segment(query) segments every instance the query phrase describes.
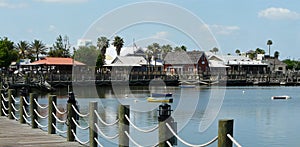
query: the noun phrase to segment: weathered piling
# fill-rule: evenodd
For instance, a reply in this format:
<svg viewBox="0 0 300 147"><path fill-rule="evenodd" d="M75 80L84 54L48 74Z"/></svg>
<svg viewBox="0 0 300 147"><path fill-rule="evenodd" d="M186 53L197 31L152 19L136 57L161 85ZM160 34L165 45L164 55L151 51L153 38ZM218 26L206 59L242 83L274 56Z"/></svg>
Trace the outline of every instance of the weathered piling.
<svg viewBox="0 0 300 147"><path fill-rule="evenodd" d="M75 97L73 92L70 92L69 94L69 98L67 102L67 113L68 111L67 118L67 141L75 141L75 137L72 132L73 131L76 135L76 124L73 122L72 117L75 121L76 119L76 113L74 109L72 108L72 104L75 108L76 106L76 102Z"/></svg>
<svg viewBox="0 0 300 147"><path fill-rule="evenodd" d="M15 114L15 110L14 110L13 106L15 106L15 101L13 99L13 95L15 95L15 90L13 89L8 89L8 110L9 108L8 113L8 118L11 119L15 119L13 115Z"/></svg>
<svg viewBox="0 0 300 147"><path fill-rule="evenodd" d="M48 98L48 134L55 134L56 132L56 131L53 125L57 126L56 125L56 120L54 116L52 115L56 115L56 110L54 106L54 103L56 106L57 102L57 96L55 95L49 95Z"/></svg>
<svg viewBox="0 0 300 147"><path fill-rule="evenodd" d="M173 135L169 129L166 125L167 122L172 128L174 131L174 124L177 124L173 122L175 121L174 120L171 116L171 106L167 104L163 104L161 105L160 105L158 110L159 114L158 118L159 124L159 147L169 147L169 144L168 146L167 141L173 145L177 144L176 141L176 140L173 136Z"/></svg>
<svg viewBox="0 0 300 147"><path fill-rule="evenodd" d="M38 111L38 107L34 100L37 100L37 94L35 93L30 93L30 108L31 120L31 124L32 128L38 128L38 124L34 121L37 120L38 120L38 116L34 111L34 110Z"/></svg>
<svg viewBox="0 0 300 147"><path fill-rule="evenodd" d="M224 120L219 120L218 137L218 147L232 147L232 142L227 136L227 134L231 134L229 135L233 136L233 128L234 120L232 119L222 119Z"/></svg>
<svg viewBox="0 0 300 147"><path fill-rule="evenodd" d="M89 124L90 128L89 129L89 133L90 147L97 147L98 145L96 141L94 140L97 139L98 139L98 135L97 130L95 126L96 122L97 124L97 119L96 115L94 111L97 110L97 102L93 102L95 101L89 103Z"/></svg>
<svg viewBox="0 0 300 147"><path fill-rule="evenodd" d="M126 136L125 132L126 130L129 134L129 122L126 118L125 115L127 115L129 119L130 117L130 112L129 105L119 105L118 115L119 121L119 147L128 147L129 145L129 139L127 135Z"/></svg>
<svg viewBox="0 0 300 147"><path fill-rule="evenodd" d="M3 109L4 111L2 103L3 101L2 95L4 95L5 90L4 89L0 89L0 95L1 93L0 100L0 116L4 116Z"/></svg>
<svg viewBox="0 0 300 147"><path fill-rule="evenodd" d="M27 90L23 87L20 91L20 108L19 106L20 110L19 112L20 114L20 118L19 120L21 124L25 124L26 122L25 118L24 120L25 114L26 109L28 106L25 101L28 95Z"/></svg>

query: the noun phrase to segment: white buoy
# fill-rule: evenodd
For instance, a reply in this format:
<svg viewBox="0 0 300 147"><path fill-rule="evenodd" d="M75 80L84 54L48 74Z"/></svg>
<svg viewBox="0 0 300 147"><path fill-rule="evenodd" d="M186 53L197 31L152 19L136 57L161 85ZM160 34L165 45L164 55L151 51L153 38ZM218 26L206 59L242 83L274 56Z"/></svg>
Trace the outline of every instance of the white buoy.
<svg viewBox="0 0 300 147"><path fill-rule="evenodd" d="M244 95L245 92L246 91L242 91Z"/></svg>

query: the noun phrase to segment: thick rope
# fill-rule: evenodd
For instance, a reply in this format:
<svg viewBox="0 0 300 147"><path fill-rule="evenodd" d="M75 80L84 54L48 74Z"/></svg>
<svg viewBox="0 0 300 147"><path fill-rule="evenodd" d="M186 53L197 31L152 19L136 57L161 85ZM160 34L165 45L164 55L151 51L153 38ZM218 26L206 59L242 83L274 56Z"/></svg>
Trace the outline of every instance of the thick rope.
<svg viewBox="0 0 300 147"><path fill-rule="evenodd" d="M54 102L52 102L53 105L56 111L57 112L62 115L66 114L68 112L66 111L62 112L59 110Z"/></svg>
<svg viewBox="0 0 300 147"><path fill-rule="evenodd" d="M188 143L179 137L174 131L171 126L167 123L166 124L166 125L173 135L180 141L184 144L188 146L195 147L204 147L209 145L215 142L218 138L218 136L215 137L210 141L204 144L199 145L195 145Z"/></svg>
<svg viewBox="0 0 300 147"><path fill-rule="evenodd" d="M229 134L227 134L227 137L238 147L243 147Z"/></svg>
<svg viewBox="0 0 300 147"><path fill-rule="evenodd" d="M81 144L84 144L85 145L89 143L89 140L85 142L82 141L78 138L73 130L73 128L71 131L76 140Z"/></svg>
<svg viewBox="0 0 300 147"><path fill-rule="evenodd" d="M25 103L25 104L29 106L30 105L30 101L29 103L24 96L22 97Z"/></svg>
<svg viewBox="0 0 300 147"><path fill-rule="evenodd" d="M12 98L14 102L19 103L20 101L19 99L19 101L15 99L15 98L12 94L11 97Z"/></svg>
<svg viewBox="0 0 300 147"><path fill-rule="evenodd" d="M64 134L68 132L66 131L59 130L52 122L52 125L58 133Z"/></svg>
<svg viewBox="0 0 300 147"><path fill-rule="evenodd" d="M128 133L126 130L125 132L124 132L132 143L139 147L143 147L143 146L139 144L134 140L133 139Z"/></svg>
<svg viewBox="0 0 300 147"><path fill-rule="evenodd" d="M6 116L8 116L8 114L4 112L6 111L3 109L2 110L3 114Z"/></svg>
<svg viewBox="0 0 300 147"><path fill-rule="evenodd" d="M18 112L19 110L15 108L15 107L12 102L11 105L14 110L14 111Z"/></svg>
<svg viewBox="0 0 300 147"><path fill-rule="evenodd" d="M118 118L115 122L108 124L110 123L107 123L104 121L102 119L99 115L97 111L95 109L94 112L96 115L98 119L98 121L99 119L101 123L107 126L111 126L117 124L119 120Z"/></svg>
<svg viewBox="0 0 300 147"><path fill-rule="evenodd" d="M12 111L11 114L12 115L14 119L18 121L19 120Z"/></svg>
<svg viewBox="0 0 300 147"><path fill-rule="evenodd" d="M101 145L100 142L96 139L98 138L94 138L94 139L98 145L98 146L103 147L102 143Z"/></svg>
<svg viewBox="0 0 300 147"><path fill-rule="evenodd" d="M173 147L171 143L168 141L166 141L166 142L169 147Z"/></svg>
<svg viewBox="0 0 300 147"><path fill-rule="evenodd" d="M43 109L47 109L48 107L48 105L43 107L43 106L40 105L36 99L34 99L35 104L36 103L39 108Z"/></svg>
<svg viewBox="0 0 300 147"><path fill-rule="evenodd" d="M81 117L85 117L89 116L89 113L85 114L82 114L79 112L78 111L74 106L73 104L72 106L73 110Z"/></svg>
<svg viewBox="0 0 300 147"><path fill-rule="evenodd" d="M8 98L7 100L3 94L1 94L2 97L5 102L8 102Z"/></svg>
<svg viewBox="0 0 300 147"><path fill-rule="evenodd" d="M131 122L129 117L126 115L125 116L125 117L128 121L130 124L131 125L137 130L141 132L147 133L152 132L158 128L159 126L158 125L153 128L148 130L144 130L138 127L132 122Z"/></svg>
<svg viewBox="0 0 300 147"><path fill-rule="evenodd" d="M8 109L5 105L3 101L2 100L2 105L4 109L4 110L8 111Z"/></svg>
<svg viewBox="0 0 300 147"><path fill-rule="evenodd" d="M57 117L53 112L52 114L56 120L57 121L60 123L66 123L66 120L61 120L58 118Z"/></svg>
<svg viewBox="0 0 300 147"><path fill-rule="evenodd" d="M26 117L29 117L32 116L28 114L26 110L25 106L23 106L23 110Z"/></svg>
<svg viewBox="0 0 300 147"><path fill-rule="evenodd" d="M72 120L79 129L86 130L90 128L90 126L85 127L81 127L72 116Z"/></svg>
<svg viewBox="0 0 300 147"><path fill-rule="evenodd" d="M28 120L24 115L22 116L27 124L31 125L31 121L28 121Z"/></svg>
<svg viewBox="0 0 300 147"><path fill-rule="evenodd" d="M48 115L44 116L40 115L35 108L34 111L37 115L39 117L42 119L44 119L48 118Z"/></svg>
<svg viewBox="0 0 300 147"><path fill-rule="evenodd" d="M49 126L47 125L41 125L36 119L34 120L37 125L41 128L47 128Z"/></svg>
<svg viewBox="0 0 300 147"><path fill-rule="evenodd" d="M96 123L94 124L97 130L104 138L109 139L114 139L118 137L120 135L118 134L114 135L116 136L111 136L111 137L104 134Z"/></svg>

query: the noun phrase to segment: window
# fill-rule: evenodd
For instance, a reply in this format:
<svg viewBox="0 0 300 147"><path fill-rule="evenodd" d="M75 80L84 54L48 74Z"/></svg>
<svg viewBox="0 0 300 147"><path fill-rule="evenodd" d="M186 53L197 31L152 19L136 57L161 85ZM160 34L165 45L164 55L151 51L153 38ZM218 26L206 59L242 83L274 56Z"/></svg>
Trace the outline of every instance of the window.
<svg viewBox="0 0 300 147"><path fill-rule="evenodd" d="M278 67L278 70L283 70L283 68L282 67Z"/></svg>

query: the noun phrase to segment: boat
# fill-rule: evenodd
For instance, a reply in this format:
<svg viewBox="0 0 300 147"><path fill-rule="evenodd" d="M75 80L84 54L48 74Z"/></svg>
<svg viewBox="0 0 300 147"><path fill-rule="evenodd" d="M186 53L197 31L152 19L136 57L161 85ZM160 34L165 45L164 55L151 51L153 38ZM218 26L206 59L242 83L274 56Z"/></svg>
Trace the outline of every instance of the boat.
<svg viewBox="0 0 300 147"><path fill-rule="evenodd" d="M281 95L283 96L272 96L271 98L272 100L279 99L290 99L292 97L285 95Z"/></svg>
<svg viewBox="0 0 300 147"><path fill-rule="evenodd" d="M173 101L173 99L171 98L167 99L157 98L152 97L148 97L147 100L149 102L154 102L167 103L172 103Z"/></svg>
<svg viewBox="0 0 300 147"><path fill-rule="evenodd" d="M151 96L154 97L172 97L172 93L152 93Z"/></svg>

